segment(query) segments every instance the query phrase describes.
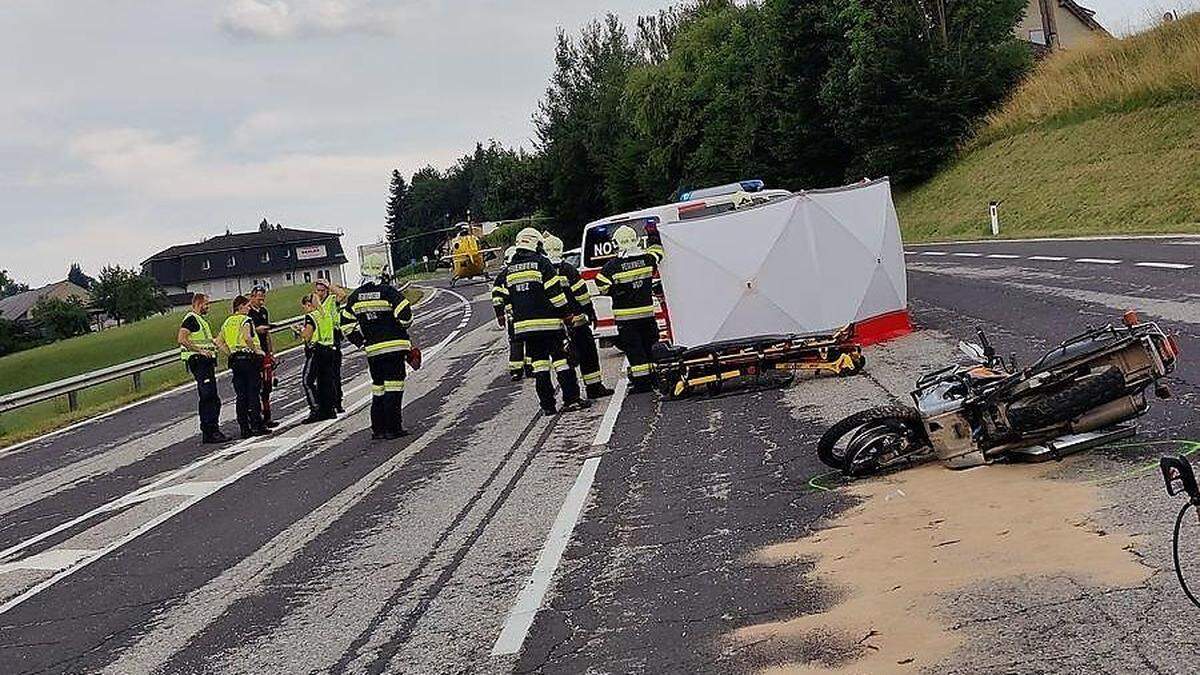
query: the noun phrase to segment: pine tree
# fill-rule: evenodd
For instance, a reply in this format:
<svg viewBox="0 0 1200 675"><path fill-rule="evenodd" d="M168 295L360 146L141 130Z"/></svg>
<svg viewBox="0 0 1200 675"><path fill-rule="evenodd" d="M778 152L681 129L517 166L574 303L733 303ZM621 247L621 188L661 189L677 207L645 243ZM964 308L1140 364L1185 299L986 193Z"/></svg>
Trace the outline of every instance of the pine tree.
<svg viewBox="0 0 1200 675"><path fill-rule="evenodd" d="M393 170L389 190L386 214L386 233L388 241L395 241L403 236L404 222L409 203L409 189L405 180L398 170Z"/></svg>

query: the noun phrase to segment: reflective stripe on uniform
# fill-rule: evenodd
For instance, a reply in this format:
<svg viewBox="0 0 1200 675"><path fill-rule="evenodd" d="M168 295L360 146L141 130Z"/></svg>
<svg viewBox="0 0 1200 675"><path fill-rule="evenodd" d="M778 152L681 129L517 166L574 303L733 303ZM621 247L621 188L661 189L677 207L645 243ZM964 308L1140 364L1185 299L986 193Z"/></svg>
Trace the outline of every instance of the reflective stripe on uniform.
<svg viewBox="0 0 1200 675"><path fill-rule="evenodd" d="M510 361L508 364L508 369L511 371L519 371L523 369L524 365L524 361Z"/></svg>
<svg viewBox="0 0 1200 675"><path fill-rule="evenodd" d="M215 352L215 344L212 332L211 327L207 320L194 312L189 311L185 315L185 322L188 317L195 317L200 328L199 332L191 332L189 338L194 345L202 350L210 352ZM180 350L181 360L188 361L191 356L200 353L191 351L181 345Z"/></svg>
<svg viewBox="0 0 1200 675"><path fill-rule="evenodd" d="M397 304L393 312L393 315L398 318L403 311L408 308L410 304L406 298Z"/></svg>
<svg viewBox="0 0 1200 675"><path fill-rule="evenodd" d="M561 307L565 306L567 302L566 298L565 293L560 293L548 299L554 307Z"/></svg>
<svg viewBox="0 0 1200 675"><path fill-rule="evenodd" d="M547 359L548 360L538 360L532 362L532 369L534 373L549 372L551 368L551 361Z"/></svg>
<svg viewBox="0 0 1200 675"><path fill-rule="evenodd" d="M586 373L582 375L582 379L585 384L592 384L600 382L602 378L602 373L599 371L592 373Z"/></svg>
<svg viewBox="0 0 1200 675"><path fill-rule="evenodd" d="M614 273L613 280L618 283L653 278L653 269L650 265L630 270Z"/></svg>
<svg viewBox="0 0 1200 675"><path fill-rule="evenodd" d="M656 264L661 263L662 258L665 257L665 250L661 244L653 244L646 249L647 254L654 258Z"/></svg>
<svg viewBox="0 0 1200 675"><path fill-rule="evenodd" d="M536 331L554 330L562 327L562 321L559 319L525 319L527 320L516 321L513 325L515 333L531 332Z"/></svg>
<svg viewBox="0 0 1200 675"><path fill-rule="evenodd" d="M641 364L630 366L629 371L632 377L640 377L649 375L652 369L652 364Z"/></svg>
<svg viewBox="0 0 1200 675"><path fill-rule="evenodd" d="M510 287L518 283L538 281L542 280L542 275L541 271L535 270L527 270L513 273L509 273L506 277L506 284Z"/></svg>
<svg viewBox="0 0 1200 675"><path fill-rule="evenodd" d="M598 273L595 277L595 282L600 293L605 293L612 284L611 280L607 278L604 274Z"/></svg>
<svg viewBox="0 0 1200 675"><path fill-rule="evenodd" d="M557 372L562 372L570 370L570 365L566 359L562 359L558 360L554 360L552 366L553 364L553 369Z"/></svg>
<svg viewBox="0 0 1200 675"><path fill-rule="evenodd" d="M407 351L411 350L411 344L410 340L404 339L399 339L395 340L390 340L366 345L365 350L368 357L372 356L401 351Z"/></svg>
<svg viewBox="0 0 1200 675"><path fill-rule="evenodd" d="M356 302L352 305L351 310L356 313L371 311L388 311L392 309L391 303L386 300L361 300Z"/></svg>
<svg viewBox="0 0 1200 675"><path fill-rule="evenodd" d="M653 305L640 307L617 309L613 309L614 318L619 321L653 317L655 314L655 309Z"/></svg>
<svg viewBox="0 0 1200 675"><path fill-rule="evenodd" d="M378 385L372 384L371 389L373 396L382 396L385 392L384 385Z"/></svg>
<svg viewBox="0 0 1200 675"><path fill-rule="evenodd" d="M564 277L557 275L543 282L544 287L548 289L555 285L565 281Z"/></svg>
<svg viewBox="0 0 1200 675"><path fill-rule="evenodd" d="M392 393L403 392L405 388L405 380L393 380L389 381L385 380L383 387L385 392Z"/></svg>

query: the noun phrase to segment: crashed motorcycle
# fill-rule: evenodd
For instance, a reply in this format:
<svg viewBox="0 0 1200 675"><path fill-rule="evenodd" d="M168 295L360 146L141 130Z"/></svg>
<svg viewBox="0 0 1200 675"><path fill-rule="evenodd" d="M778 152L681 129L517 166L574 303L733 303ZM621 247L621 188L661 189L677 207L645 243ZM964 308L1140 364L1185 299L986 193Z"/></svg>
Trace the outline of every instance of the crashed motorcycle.
<svg viewBox="0 0 1200 675"><path fill-rule="evenodd" d="M981 330L978 344L959 342L959 350L970 359L968 363L952 365L923 375L911 395L916 407L892 406L874 408L851 415L830 427L818 441L818 454L822 462L855 478L939 458L950 468L968 468L999 461L1042 461L1103 444L1133 433L1131 428L1119 426L1149 410L1145 392L1150 386L1161 399L1171 396L1162 379L1174 370L1179 353L1177 342L1152 322L1141 322L1133 311L1125 314L1122 324L1090 329L1062 343L1026 368L1018 368L1013 356L1006 364Z"/></svg>

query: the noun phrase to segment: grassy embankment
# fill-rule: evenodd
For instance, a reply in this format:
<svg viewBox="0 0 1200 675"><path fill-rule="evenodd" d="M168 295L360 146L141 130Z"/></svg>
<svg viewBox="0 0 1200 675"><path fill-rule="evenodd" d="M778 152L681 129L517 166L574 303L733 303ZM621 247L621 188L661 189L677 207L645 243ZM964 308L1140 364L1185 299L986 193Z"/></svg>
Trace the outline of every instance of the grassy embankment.
<svg viewBox="0 0 1200 675"><path fill-rule="evenodd" d="M988 202L1001 199L1002 237L1200 232L1200 14L1124 39L1101 40L1086 47L1057 54L1040 65L1003 108L991 116L952 164L930 181L896 199L906 240L972 239L989 236Z"/></svg>
<svg viewBox="0 0 1200 675"><path fill-rule="evenodd" d="M51 344L0 358L0 394L10 393L168 350L174 345L184 309L127 325ZM78 394L79 410L70 411L65 396L0 415L0 447L52 430L185 383L191 379L182 364L178 362L143 373L141 390L134 390L131 377L85 389ZM311 289L307 286L293 286L274 291L268 295L268 307L273 320L278 321L300 315L299 299ZM229 301L214 302L208 319L216 332L229 313ZM281 351L298 344L291 332L275 333L275 349ZM420 296L420 291L412 290L409 296L414 303Z"/></svg>

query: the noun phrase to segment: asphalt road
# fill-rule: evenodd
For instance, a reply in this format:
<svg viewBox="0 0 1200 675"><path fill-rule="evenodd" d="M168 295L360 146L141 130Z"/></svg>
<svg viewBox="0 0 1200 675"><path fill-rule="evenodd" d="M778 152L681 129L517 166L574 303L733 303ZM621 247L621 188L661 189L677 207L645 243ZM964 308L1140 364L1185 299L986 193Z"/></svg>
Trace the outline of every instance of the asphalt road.
<svg viewBox="0 0 1200 675"><path fill-rule="evenodd" d="M1025 361L1085 326L1115 319L1130 306L1179 334L1185 357L1170 383L1177 397L1156 405L1139 427L1146 442L1200 437L1196 416L1200 368L1187 359L1200 348L1200 239L996 243L909 247L909 289L917 334L870 350L866 375L672 402L650 395L618 395L584 411L542 418L529 385L508 382L504 334L493 327L483 284L440 291L418 310L416 334L429 363L410 377L404 416L412 434L398 443L371 443L362 408L323 428L285 426L267 440L215 449L195 441L194 394L187 390L13 450L0 450L0 673L520 672L749 672L796 665L853 667L866 648L861 640L824 634L731 639L739 630L828 612L851 593L812 575L813 561L769 562L761 551L829 529L860 500L810 481L827 473L811 449L825 424L860 407L903 399L919 371L954 359L954 343L982 328L1004 352ZM935 669L944 672L1187 672L1200 653L1188 630L1196 617L1164 572L1140 584L1103 591L1045 578L956 589L941 611L964 643ZM1103 520L1143 536L1137 552L1149 567L1170 569L1164 546L1174 508L1151 473L1104 488ZM1158 445L1096 453L1087 466L1118 474L1154 458ZM303 414L295 378L298 357L281 372L280 417ZM347 406L364 398L361 354L346 360ZM604 364L609 384L616 381L620 363L609 353ZM513 611L532 601L536 614Z"/></svg>

